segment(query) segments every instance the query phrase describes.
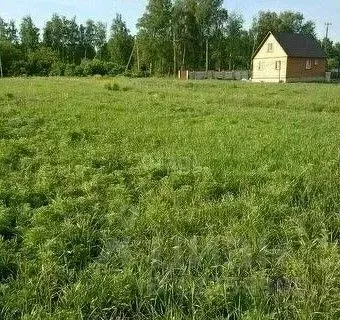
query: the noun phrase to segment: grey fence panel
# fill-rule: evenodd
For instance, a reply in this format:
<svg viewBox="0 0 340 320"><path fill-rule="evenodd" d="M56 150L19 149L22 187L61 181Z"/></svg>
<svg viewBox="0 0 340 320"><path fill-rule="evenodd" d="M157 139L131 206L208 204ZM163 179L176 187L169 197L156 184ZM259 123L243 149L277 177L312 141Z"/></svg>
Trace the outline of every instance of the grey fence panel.
<svg viewBox="0 0 340 320"><path fill-rule="evenodd" d="M194 80L212 79L229 80L236 80L249 79L249 73L250 72L246 71L241 70L243 71L207 71L209 72L201 71L189 71L188 76L189 74L189 79Z"/></svg>

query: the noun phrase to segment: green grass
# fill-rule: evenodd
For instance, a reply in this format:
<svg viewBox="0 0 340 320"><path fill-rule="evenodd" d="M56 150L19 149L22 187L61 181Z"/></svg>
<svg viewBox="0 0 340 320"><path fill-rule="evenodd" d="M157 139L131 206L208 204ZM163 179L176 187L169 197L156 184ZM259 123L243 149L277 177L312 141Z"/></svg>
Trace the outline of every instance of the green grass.
<svg viewBox="0 0 340 320"><path fill-rule="evenodd" d="M340 319L340 86L320 84L258 85L217 81L183 82L160 79L34 79L3 79L0 84L0 319L228 319L233 320L306 319Z"/></svg>

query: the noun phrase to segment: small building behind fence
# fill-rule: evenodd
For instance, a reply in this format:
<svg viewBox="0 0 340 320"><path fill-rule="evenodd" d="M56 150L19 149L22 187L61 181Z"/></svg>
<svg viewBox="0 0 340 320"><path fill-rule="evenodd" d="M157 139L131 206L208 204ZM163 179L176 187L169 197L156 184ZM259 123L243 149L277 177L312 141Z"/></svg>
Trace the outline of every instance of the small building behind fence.
<svg viewBox="0 0 340 320"><path fill-rule="evenodd" d="M208 79L229 80L240 80L244 79L248 80L250 75L248 71L197 71L179 70L178 74L178 78L181 80L199 80Z"/></svg>

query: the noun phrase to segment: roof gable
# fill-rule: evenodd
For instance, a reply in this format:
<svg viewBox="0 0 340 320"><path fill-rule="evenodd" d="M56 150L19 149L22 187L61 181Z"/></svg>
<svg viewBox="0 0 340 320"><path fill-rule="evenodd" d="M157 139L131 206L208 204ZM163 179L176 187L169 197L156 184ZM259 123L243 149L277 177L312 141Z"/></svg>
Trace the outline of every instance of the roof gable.
<svg viewBox="0 0 340 320"><path fill-rule="evenodd" d="M256 51L253 57L254 58L274 58L278 56L283 57L287 57L288 55L287 54L281 45L277 40L272 33L268 33L268 34L263 40L261 44ZM268 45L271 44L271 49L269 52Z"/></svg>

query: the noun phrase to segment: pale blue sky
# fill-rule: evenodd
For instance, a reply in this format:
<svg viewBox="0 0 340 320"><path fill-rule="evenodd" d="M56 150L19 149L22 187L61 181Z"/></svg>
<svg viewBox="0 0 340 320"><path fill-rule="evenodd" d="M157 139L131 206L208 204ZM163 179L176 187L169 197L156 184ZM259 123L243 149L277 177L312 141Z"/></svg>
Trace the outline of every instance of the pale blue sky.
<svg viewBox="0 0 340 320"><path fill-rule="evenodd" d="M79 23L84 22L87 18L91 18L95 20L100 20L109 24L117 12L122 14L132 32L135 32L135 25L138 19L143 13L147 0L0 0L2 2L0 6L0 16L7 20L14 19L17 21L25 15L30 14L39 27L43 27L45 21L49 19L53 13L58 13L70 17L76 16ZM331 40L340 41L340 0L279 0L225 0L225 8L232 11L242 14L247 23L245 27L249 27L253 16L260 10L274 10L276 11L287 10L301 11L307 19L313 19L316 23L318 36L323 38L325 31L325 22L332 22L329 34Z"/></svg>

